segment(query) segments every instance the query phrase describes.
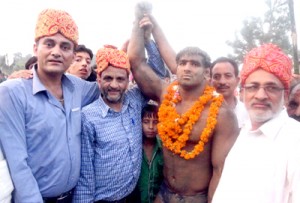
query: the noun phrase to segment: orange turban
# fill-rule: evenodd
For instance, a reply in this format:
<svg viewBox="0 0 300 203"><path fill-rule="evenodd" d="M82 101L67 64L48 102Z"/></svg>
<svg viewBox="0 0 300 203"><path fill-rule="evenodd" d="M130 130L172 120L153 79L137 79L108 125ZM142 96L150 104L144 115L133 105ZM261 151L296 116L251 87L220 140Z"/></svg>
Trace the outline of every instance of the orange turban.
<svg viewBox="0 0 300 203"><path fill-rule="evenodd" d="M99 49L96 56L97 72L99 74L103 71L110 65L114 67L119 68L125 69L129 74L130 70L130 66L129 59L127 55L124 51L113 48L113 46L107 46L107 45L103 48Z"/></svg>
<svg viewBox="0 0 300 203"><path fill-rule="evenodd" d="M291 61L289 57L283 53L281 49L275 45L271 44L265 44L261 46L253 49L245 56L242 70L241 71L241 85L243 86L248 76L253 72L258 69L262 69L266 71L275 75L283 84L286 89L289 89L291 78L292 80L292 65Z"/></svg>
<svg viewBox="0 0 300 203"><path fill-rule="evenodd" d="M35 41L36 41L42 37L49 36L53 35L59 32L74 43L75 47L78 43L78 30L77 26L72 18L67 12L59 10L51 9L47 9L45 10L44 10L39 14L35 30Z"/></svg>

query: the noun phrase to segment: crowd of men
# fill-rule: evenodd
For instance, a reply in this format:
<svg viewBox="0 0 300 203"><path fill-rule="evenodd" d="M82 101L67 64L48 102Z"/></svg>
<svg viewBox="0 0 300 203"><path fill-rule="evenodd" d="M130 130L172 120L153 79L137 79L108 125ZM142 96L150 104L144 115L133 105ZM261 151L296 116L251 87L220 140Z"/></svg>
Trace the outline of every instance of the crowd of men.
<svg viewBox="0 0 300 203"><path fill-rule="evenodd" d="M300 83L293 80L291 59L275 44L264 44L250 50L245 56L241 74L235 61L226 57L221 57L212 62L208 54L198 47L186 47L176 54L151 11L153 6L146 2L137 3L131 37L120 49L111 45L100 47L96 54L96 65L92 67L93 52L83 45L78 45L78 27L70 15L63 10L45 9L39 14L35 30L34 57L27 64L29 70L11 74L10 79L0 84L0 196L4 202L68 203L72 202L123 203L153 202L158 203L184 203L205 202L224 203L230 202L295 203L300 202L300 106ZM171 79L170 74L176 74L176 79ZM132 77L136 85L130 85ZM237 95L237 86L240 90Z"/></svg>

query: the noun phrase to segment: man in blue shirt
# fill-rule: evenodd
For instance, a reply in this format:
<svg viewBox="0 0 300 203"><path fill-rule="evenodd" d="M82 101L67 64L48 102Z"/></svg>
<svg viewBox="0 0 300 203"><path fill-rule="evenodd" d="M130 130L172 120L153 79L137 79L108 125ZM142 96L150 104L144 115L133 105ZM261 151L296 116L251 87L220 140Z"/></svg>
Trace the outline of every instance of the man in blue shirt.
<svg viewBox="0 0 300 203"><path fill-rule="evenodd" d="M74 202L118 201L124 200L134 189L140 173L142 149L142 144L141 111L146 101L137 87L132 88L127 91L129 80L129 74L130 68L129 61L125 52L110 48L104 48L99 50L96 57L98 78L98 82L101 87L101 95L98 100L83 108L82 115L82 158L80 178L75 191Z"/></svg>
<svg viewBox="0 0 300 203"><path fill-rule="evenodd" d="M99 85L101 88L101 96L91 104L83 108L82 117L82 156L81 171L79 181L74 193L74 202L97 202L102 203L116 201L121 202L133 202L132 198L132 192L136 185L140 172L142 156L142 136L141 113L143 107L148 101L136 86L128 90L130 66L127 55L111 46L99 50L96 57L98 80ZM168 72L164 65L154 41L149 40L146 46L149 56L148 63L153 70L161 77L166 77Z"/></svg>
<svg viewBox="0 0 300 203"><path fill-rule="evenodd" d="M35 39L34 52L37 57L37 64L33 70L33 78L8 80L0 85L0 139L9 167L15 189L13 196L14 202L71 202L72 191L78 180L80 171L81 117L81 108L95 100L99 95L99 89L96 83L86 82L76 77L64 74L74 58L74 50L78 42L78 32L76 24L68 13L58 10L46 9L39 15L35 32Z"/></svg>

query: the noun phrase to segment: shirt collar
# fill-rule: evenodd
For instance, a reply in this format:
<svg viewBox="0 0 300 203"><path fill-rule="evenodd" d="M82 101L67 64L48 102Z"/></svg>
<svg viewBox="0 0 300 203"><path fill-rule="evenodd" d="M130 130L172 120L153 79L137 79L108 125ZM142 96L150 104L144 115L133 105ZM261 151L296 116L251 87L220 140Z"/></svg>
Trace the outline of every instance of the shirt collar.
<svg viewBox="0 0 300 203"><path fill-rule="evenodd" d="M274 140L276 137L279 131L286 121L288 117L288 115L286 111L286 109L282 109L275 117L265 123L256 130L251 132L260 132L266 136L267 137ZM249 119L245 126L250 132L251 126L251 122Z"/></svg>
<svg viewBox="0 0 300 203"><path fill-rule="evenodd" d="M268 137L272 139L275 139L279 131L286 121L288 117L286 110L282 109L280 113L270 120L261 126L260 129L263 133L264 134Z"/></svg>
<svg viewBox="0 0 300 203"><path fill-rule="evenodd" d="M32 71L33 69L33 95L37 94L38 93L43 91L47 91L46 87L44 85L40 80L37 73L37 64L33 67ZM67 87L71 92L74 91L74 85L72 81L64 74L63 73L62 80L62 85L63 87Z"/></svg>

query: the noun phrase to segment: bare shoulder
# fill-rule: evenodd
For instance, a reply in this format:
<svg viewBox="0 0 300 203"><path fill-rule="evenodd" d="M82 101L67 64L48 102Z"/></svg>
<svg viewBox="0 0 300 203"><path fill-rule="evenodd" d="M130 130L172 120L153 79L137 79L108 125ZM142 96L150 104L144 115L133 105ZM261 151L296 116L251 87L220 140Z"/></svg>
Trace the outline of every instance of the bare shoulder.
<svg viewBox="0 0 300 203"><path fill-rule="evenodd" d="M222 104L222 105L219 110L218 118L218 122L232 122L236 121L237 123L237 119L235 114L234 111L229 108L226 104Z"/></svg>
<svg viewBox="0 0 300 203"><path fill-rule="evenodd" d="M222 132L231 131L232 133L236 132L237 134L239 130L238 126L238 123L236 115L233 110L232 110L225 104L224 104L220 107L219 112L217 119L217 123L216 128L217 133L221 131Z"/></svg>
<svg viewBox="0 0 300 203"><path fill-rule="evenodd" d="M219 112L215 129L213 137L213 151L215 155L219 155L216 157L223 157L220 159L223 159L231 148L235 141L239 133L238 121L237 120L235 113L224 104L223 104L219 110Z"/></svg>

